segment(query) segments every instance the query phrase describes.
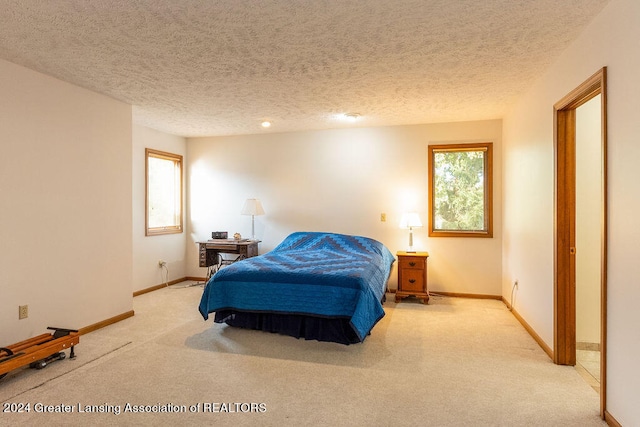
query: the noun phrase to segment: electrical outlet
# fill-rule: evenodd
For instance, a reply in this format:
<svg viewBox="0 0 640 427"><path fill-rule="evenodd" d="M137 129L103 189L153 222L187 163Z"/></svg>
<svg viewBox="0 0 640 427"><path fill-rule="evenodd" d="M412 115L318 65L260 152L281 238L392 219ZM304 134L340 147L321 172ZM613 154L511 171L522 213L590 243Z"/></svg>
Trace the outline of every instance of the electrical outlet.
<svg viewBox="0 0 640 427"><path fill-rule="evenodd" d="M165 266L166 266L166 262L162 260L159 260L158 263L159 268L161 268Z"/></svg>
<svg viewBox="0 0 640 427"><path fill-rule="evenodd" d="M22 319L24 319L28 317L28 305L20 305L19 308L19 320Z"/></svg>
<svg viewBox="0 0 640 427"><path fill-rule="evenodd" d="M380 221L382 222L386 222L386 213L381 213L380 217Z"/></svg>

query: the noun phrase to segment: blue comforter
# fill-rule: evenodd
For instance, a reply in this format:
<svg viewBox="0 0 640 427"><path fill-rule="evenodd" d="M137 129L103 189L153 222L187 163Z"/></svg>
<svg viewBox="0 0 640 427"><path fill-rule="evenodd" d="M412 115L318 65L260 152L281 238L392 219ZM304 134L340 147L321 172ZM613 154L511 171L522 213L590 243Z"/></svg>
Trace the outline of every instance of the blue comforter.
<svg viewBox="0 0 640 427"><path fill-rule="evenodd" d="M233 310L246 312L267 313L298 314L332 318L346 318L361 342L384 315L381 302L383 298L394 257L383 244L370 238L331 233L297 232L290 235L271 252L234 263L218 271L207 283L198 309L206 321L209 313L221 310Z"/></svg>

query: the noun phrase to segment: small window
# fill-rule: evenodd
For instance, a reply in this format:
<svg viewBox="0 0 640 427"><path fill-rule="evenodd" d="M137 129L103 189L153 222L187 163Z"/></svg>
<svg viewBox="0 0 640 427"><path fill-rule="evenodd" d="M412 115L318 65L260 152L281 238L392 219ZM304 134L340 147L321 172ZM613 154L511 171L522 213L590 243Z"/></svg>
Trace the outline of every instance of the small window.
<svg viewBox="0 0 640 427"><path fill-rule="evenodd" d="M182 156L146 148L146 235L154 235L176 233L182 233Z"/></svg>
<svg viewBox="0 0 640 427"><path fill-rule="evenodd" d="M430 206L429 213L429 236L436 237L492 237L492 143L476 143L472 144L428 145L428 165L429 181L428 186Z"/></svg>

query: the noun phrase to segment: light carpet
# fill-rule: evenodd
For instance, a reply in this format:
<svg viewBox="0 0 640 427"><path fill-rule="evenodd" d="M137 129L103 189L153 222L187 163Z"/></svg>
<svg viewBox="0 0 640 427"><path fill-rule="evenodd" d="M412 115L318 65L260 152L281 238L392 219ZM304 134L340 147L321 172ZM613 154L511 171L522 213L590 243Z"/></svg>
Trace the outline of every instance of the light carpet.
<svg viewBox="0 0 640 427"><path fill-rule="evenodd" d="M136 316L81 337L76 359L56 362L42 370L19 369L0 380L0 399L4 409L29 404L30 412L0 412L1 425L142 425L293 426L606 426L599 416L599 396L572 367L555 365L500 301L433 297L427 306L409 298L395 305L392 295L385 304L386 314L363 343L349 346L301 340L263 332L238 329L203 321L196 309L203 289L179 284L134 298ZM46 410L70 412L38 412Z"/></svg>

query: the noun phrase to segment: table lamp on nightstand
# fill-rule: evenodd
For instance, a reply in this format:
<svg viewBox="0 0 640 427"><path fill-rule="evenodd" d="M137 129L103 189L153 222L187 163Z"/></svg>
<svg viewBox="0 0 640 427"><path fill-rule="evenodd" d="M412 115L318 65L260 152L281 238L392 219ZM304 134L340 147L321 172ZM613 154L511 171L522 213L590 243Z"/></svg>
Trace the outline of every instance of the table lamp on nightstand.
<svg viewBox="0 0 640 427"><path fill-rule="evenodd" d="M410 212L408 213L404 213L401 218L400 224L400 228L409 229L409 246L407 252L411 253L416 251L413 248L413 228L418 228L423 227L418 213L414 212Z"/></svg>
<svg viewBox="0 0 640 427"><path fill-rule="evenodd" d="M252 221L252 228L251 239L256 240L255 236L254 217L258 215L264 215L265 212L261 204L260 200L256 199L247 199L245 202L241 212L242 215L251 215Z"/></svg>

